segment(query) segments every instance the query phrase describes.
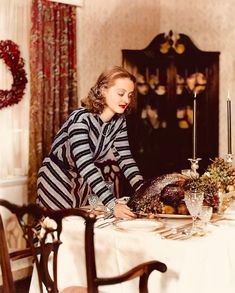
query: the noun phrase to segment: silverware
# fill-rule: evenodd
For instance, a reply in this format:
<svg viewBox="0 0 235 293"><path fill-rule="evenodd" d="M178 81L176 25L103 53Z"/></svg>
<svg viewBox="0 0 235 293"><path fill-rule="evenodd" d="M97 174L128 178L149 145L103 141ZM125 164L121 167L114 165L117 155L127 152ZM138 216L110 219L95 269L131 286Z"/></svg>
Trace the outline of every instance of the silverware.
<svg viewBox="0 0 235 293"><path fill-rule="evenodd" d="M98 220L102 223L97 222L97 224L95 224L95 228L103 228L112 224L116 221L116 218L112 216L113 217L103 217L105 218Z"/></svg>
<svg viewBox="0 0 235 293"><path fill-rule="evenodd" d="M180 240L184 240L188 239L192 236L190 232L189 233L187 228L189 228L192 224L193 223L188 223L177 227L171 228L170 231L157 232L161 235L162 239ZM223 216L218 216L210 221L211 224L215 224L217 222L222 220L226 220L227 219Z"/></svg>

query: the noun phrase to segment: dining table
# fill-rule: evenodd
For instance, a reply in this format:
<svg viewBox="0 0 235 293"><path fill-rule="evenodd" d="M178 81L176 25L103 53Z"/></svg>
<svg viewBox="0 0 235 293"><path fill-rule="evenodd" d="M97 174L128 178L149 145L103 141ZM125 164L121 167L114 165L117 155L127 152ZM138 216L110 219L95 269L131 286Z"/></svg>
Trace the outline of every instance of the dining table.
<svg viewBox="0 0 235 293"><path fill-rule="evenodd" d="M213 216L211 221L206 227L206 232L192 236L184 231L190 228L192 221L191 216L169 215L152 219L142 218L127 221L123 220L99 218L94 227L96 263L98 277L109 277L119 275L141 263L153 260L161 261L167 265L167 270L164 274L154 270L150 276L148 283L149 293L222 293L235 293L235 202L233 201L225 212L217 217ZM86 273L84 243L84 221L78 217L70 216L63 220L63 231L61 235L62 244L59 249L58 266L58 285L60 290L73 285L86 286ZM100 286L100 291L108 293L139 293L138 285L139 279L135 279L118 284L106 286ZM30 293L38 293L37 273L35 269L31 280Z"/></svg>

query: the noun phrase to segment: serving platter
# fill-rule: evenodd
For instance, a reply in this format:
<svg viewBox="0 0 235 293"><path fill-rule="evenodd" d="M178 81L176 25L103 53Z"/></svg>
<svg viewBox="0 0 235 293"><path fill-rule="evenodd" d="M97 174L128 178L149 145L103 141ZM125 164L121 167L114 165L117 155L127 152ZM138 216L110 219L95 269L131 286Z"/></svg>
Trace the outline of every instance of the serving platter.
<svg viewBox="0 0 235 293"><path fill-rule="evenodd" d="M122 230L132 231L136 231L143 232L141 231L147 232L154 231L164 226L164 223L155 220L147 219L135 219L131 220L121 220L114 223L114 225L118 228Z"/></svg>
<svg viewBox="0 0 235 293"><path fill-rule="evenodd" d="M175 214L157 214L156 217L165 218L180 219L192 218L191 215Z"/></svg>
<svg viewBox="0 0 235 293"><path fill-rule="evenodd" d="M160 214L146 213L141 211L139 212L134 212L134 214L138 217L136 218L151 219L163 218L176 219L186 219L191 218L191 215L175 214Z"/></svg>

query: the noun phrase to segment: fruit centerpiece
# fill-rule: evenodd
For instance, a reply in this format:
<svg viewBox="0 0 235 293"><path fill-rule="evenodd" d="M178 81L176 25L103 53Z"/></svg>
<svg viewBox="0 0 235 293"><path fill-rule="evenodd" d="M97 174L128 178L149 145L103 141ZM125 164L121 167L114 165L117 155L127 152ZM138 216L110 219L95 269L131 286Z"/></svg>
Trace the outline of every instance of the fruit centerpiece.
<svg viewBox="0 0 235 293"><path fill-rule="evenodd" d="M161 213L172 214L188 214L188 211L184 202L184 192L187 190L195 190L204 192L204 204L212 206L214 212L218 212L220 208L223 194L223 201L228 200L228 196L235 188L235 168L223 159L218 157L214 159L205 172L198 178L187 176L177 173L166 174L155 178L147 182L133 195L128 203L128 205L133 211L147 213L157 214Z"/></svg>
<svg viewBox="0 0 235 293"><path fill-rule="evenodd" d="M212 162L208 167L205 173L200 176L199 178L195 179L191 178L186 182L185 187L187 189L195 189L200 190L204 192L204 203L208 205L213 207L213 212L217 212L221 203L221 194L224 198L224 201L228 200L226 194L227 194L235 190L235 169L230 163L226 162L223 158L217 157Z"/></svg>

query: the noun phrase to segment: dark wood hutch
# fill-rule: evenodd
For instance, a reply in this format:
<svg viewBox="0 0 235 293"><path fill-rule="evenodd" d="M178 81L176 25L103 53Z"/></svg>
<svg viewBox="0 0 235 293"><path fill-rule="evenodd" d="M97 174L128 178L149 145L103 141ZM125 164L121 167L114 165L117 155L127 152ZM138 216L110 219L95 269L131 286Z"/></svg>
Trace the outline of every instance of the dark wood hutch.
<svg viewBox="0 0 235 293"><path fill-rule="evenodd" d="M186 34L174 34L171 30L168 34L162 33L156 36L144 50L122 50L123 66L135 75L137 79L137 101L135 111L127 117L128 130L131 148L134 156L145 178L150 178L166 173L177 172L191 167L188 158L192 158L192 133L193 99L196 92L197 106L197 157L202 159L199 164L199 173L203 172L209 163L210 158L215 158L218 154L219 116L219 52L208 52L198 49Z"/></svg>

